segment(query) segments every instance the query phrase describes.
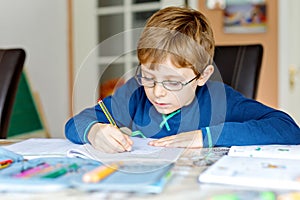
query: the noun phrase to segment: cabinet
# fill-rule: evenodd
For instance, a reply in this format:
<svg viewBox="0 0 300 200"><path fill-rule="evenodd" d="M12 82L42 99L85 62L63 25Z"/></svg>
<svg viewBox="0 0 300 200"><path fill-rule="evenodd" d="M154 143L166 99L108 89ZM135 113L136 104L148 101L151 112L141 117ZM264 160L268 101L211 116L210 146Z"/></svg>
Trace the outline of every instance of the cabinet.
<svg viewBox="0 0 300 200"><path fill-rule="evenodd" d="M97 48L98 54L97 63L99 67L99 73L100 77L99 82L100 87L99 90L100 97L104 97L108 95L113 91L114 87L121 84L134 74L133 70L138 63L136 55L136 47L139 36L146 21L150 16L162 7L162 2L159 0L114 0L110 1L104 0L97 0L97 9L96 13L97 17L97 36L98 44Z"/></svg>
<svg viewBox="0 0 300 200"><path fill-rule="evenodd" d="M182 6L189 1L177 0L92 0L88 1L78 0L74 0L73 12L74 20L74 52L75 68L74 72L73 107L74 112L78 111L95 103L99 96L103 97L112 92L115 84L120 80L125 81L134 74L133 69L137 66L138 62L136 55L136 45L141 31L146 21L153 13L162 8L168 6ZM196 0L193 0L190 6L195 7L197 6Z"/></svg>

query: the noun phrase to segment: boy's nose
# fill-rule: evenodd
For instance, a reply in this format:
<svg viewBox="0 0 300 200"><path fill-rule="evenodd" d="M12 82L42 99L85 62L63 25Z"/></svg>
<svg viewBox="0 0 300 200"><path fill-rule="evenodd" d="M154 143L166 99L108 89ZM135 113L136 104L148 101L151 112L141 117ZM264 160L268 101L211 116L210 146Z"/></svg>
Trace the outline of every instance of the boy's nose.
<svg viewBox="0 0 300 200"><path fill-rule="evenodd" d="M167 91L164 87L162 83L156 83L154 87L153 88L153 92L156 97L158 97L165 96L167 92Z"/></svg>

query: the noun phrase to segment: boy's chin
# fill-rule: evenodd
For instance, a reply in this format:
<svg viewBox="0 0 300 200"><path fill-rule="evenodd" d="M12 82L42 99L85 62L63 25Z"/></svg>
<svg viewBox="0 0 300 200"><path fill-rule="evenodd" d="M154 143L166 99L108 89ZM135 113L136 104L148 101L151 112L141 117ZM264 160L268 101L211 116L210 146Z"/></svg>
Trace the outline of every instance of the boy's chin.
<svg viewBox="0 0 300 200"><path fill-rule="evenodd" d="M166 109L156 108L157 112L159 112L161 114L167 115L172 113L177 110L179 109Z"/></svg>

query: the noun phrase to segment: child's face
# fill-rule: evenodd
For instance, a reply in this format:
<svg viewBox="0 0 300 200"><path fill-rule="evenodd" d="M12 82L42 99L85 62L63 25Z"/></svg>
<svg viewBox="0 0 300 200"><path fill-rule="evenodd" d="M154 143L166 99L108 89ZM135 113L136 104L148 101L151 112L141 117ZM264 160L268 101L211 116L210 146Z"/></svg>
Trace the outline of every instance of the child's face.
<svg viewBox="0 0 300 200"><path fill-rule="evenodd" d="M189 105L193 100L195 96L195 91L199 83L199 79L195 79L186 85L181 88L183 89L176 91L171 91L165 88L161 83L157 83L152 87L144 87L147 96L149 100L154 106L158 112L164 114L168 114L173 112L184 106ZM153 70L149 69L146 64L141 66L142 76L148 78L150 78L158 82L167 81L178 81L184 83L186 83L196 77L196 76L193 70L189 68L178 68L172 64L172 63L169 59L159 65Z"/></svg>

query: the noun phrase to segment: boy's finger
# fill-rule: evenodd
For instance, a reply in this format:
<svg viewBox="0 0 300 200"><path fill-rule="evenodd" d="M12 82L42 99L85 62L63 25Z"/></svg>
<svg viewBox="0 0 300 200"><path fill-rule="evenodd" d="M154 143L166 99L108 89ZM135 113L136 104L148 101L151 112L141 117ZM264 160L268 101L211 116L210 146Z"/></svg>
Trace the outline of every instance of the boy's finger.
<svg viewBox="0 0 300 200"><path fill-rule="evenodd" d="M123 147L124 151L131 151L132 145L131 143L133 142L123 134L121 133L120 135L116 135L114 139L116 139L114 140L120 144L118 145L121 145Z"/></svg>
<svg viewBox="0 0 300 200"><path fill-rule="evenodd" d="M132 145L133 145L133 142L128 135L124 135L124 136L129 144Z"/></svg>
<svg viewBox="0 0 300 200"><path fill-rule="evenodd" d="M127 150L114 138L112 138L107 141L107 145L110 150L110 154L111 153L123 152Z"/></svg>
<svg viewBox="0 0 300 200"><path fill-rule="evenodd" d="M171 141L175 141L173 140L177 137L175 136L169 136L159 139L150 141L149 144L150 145L157 146L155 145L164 146L161 144L166 144Z"/></svg>
<svg viewBox="0 0 300 200"><path fill-rule="evenodd" d="M157 140L156 141L152 141L148 144L150 145L155 146L164 146L168 145L171 141L161 141Z"/></svg>
<svg viewBox="0 0 300 200"><path fill-rule="evenodd" d="M123 127L119 128L121 132L129 136L133 135L132 134L132 131L127 127Z"/></svg>

